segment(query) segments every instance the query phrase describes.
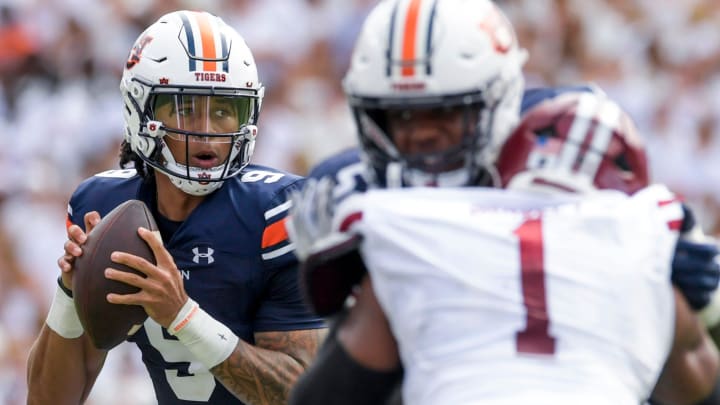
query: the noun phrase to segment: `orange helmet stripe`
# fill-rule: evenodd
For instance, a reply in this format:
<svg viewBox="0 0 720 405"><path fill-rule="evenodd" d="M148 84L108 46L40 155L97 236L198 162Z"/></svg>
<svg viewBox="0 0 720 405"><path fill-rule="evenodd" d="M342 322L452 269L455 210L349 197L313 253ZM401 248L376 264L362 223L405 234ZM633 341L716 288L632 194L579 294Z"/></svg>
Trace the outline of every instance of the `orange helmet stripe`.
<svg viewBox="0 0 720 405"><path fill-rule="evenodd" d="M417 33L418 18L419 16L421 0L411 0L406 16L404 27L402 53L402 67L401 72L402 76L413 76L415 73L415 65Z"/></svg>
<svg viewBox="0 0 720 405"><path fill-rule="evenodd" d="M210 15L206 13L201 13L196 13L198 28L200 32L203 54L203 59L217 59L217 55L215 41L215 33L210 19ZM217 62L206 60L203 63L203 71L217 71Z"/></svg>

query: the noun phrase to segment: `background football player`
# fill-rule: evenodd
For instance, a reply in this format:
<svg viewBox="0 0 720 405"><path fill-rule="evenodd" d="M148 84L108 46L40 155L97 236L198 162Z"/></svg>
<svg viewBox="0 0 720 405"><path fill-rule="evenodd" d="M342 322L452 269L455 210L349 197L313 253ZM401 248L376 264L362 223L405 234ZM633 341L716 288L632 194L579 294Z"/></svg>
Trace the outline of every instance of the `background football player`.
<svg viewBox="0 0 720 405"><path fill-rule="evenodd" d="M494 153L504 140L505 132L500 129L484 132L489 122L497 124L494 109L505 104L497 99L509 95L493 85L506 90L513 87L502 87L497 83L508 79L507 72L519 72L519 62L508 57L519 54L516 47L498 47L491 34L477 42L491 50L444 54L442 58L434 59L441 49L452 48L457 42L469 47L470 41L452 41L447 39L472 21L497 20L493 11L475 14L463 9L462 15L448 16L453 6L441 1L437 7L419 11L405 8L406 2L386 2L378 6L368 19L357 46L352 66L345 83L355 114L367 163L356 163L352 151L338 157L341 169L335 172L337 185L325 202L351 194L356 187L363 192L367 180L371 187L467 185L491 185L495 173L491 164ZM389 329L383 327L384 317L374 298L360 298L370 290L366 287L359 290L360 295L348 318L341 320L337 338L330 339L321 356L320 362L328 365L324 372L347 370L342 379L347 385L328 383L322 369L314 369L302 380L294 398L298 403L335 400L334 394L353 392L352 398L374 404L400 377L398 358ZM325 313L336 311L355 283L363 277L362 267L345 253L353 247L351 238L345 245L332 237L320 242L321 253L306 258L306 267L314 269L305 275L309 294L316 310ZM386 45L390 51L405 31L400 27L415 12L421 17L420 31L435 54L410 60L385 58ZM516 69L511 66L498 72L476 69L470 74L462 69L479 54L518 64ZM529 93L527 105L555 95L556 90ZM299 251L308 251L319 246L303 246L305 226L295 228ZM321 208L305 217L300 206L293 218L310 218L310 223L323 216ZM362 398L355 383L376 388ZM354 360L368 355L377 363L358 365ZM450 83L448 93L437 89L442 77ZM710 350L711 368L716 366L712 347L702 346L700 352ZM327 261L342 259L343 270L333 274L333 267L339 264ZM700 395L707 393L707 380L701 379L698 383L704 390ZM372 168L369 176L364 176L364 164ZM495 67L503 64L494 60L484 65ZM705 345L707 335L701 330L698 334ZM306 192L306 197L323 193L317 190ZM433 37L434 29L443 33L440 39ZM643 376L645 390L652 377ZM461 38L475 38L464 31ZM322 250L324 242L333 249ZM512 113L502 118L513 121ZM669 297L665 305L672 305L673 298ZM360 317L353 315L353 311L366 314ZM325 380L323 387L312 383ZM346 350L350 344L357 352ZM520 103L517 91L515 107ZM327 188L329 182L316 188ZM713 281L717 285L717 269ZM464 81L468 87L458 85Z"/></svg>

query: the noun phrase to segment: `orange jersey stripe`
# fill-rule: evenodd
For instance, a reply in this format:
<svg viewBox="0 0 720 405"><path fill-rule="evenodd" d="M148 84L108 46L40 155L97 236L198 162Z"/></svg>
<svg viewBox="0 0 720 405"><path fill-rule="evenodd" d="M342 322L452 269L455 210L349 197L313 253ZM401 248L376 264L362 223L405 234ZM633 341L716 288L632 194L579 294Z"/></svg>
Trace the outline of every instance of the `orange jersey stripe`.
<svg viewBox="0 0 720 405"><path fill-rule="evenodd" d="M208 59L216 59L217 57L215 45L215 35L211 24L209 15L205 13L196 13L198 25L201 35L201 39L203 51L203 58ZM217 62L211 61L203 61L203 71L217 71Z"/></svg>
<svg viewBox="0 0 720 405"><path fill-rule="evenodd" d="M70 227L70 226L74 224L71 221L70 216L68 213L66 216L66 229Z"/></svg>
<svg viewBox="0 0 720 405"><path fill-rule="evenodd" d="M403 35L402 60L402 68L401 72L402 76L413 76L415 73L415 65L414 67L417 30L417 26L421 0L412 0L409 6L405 21L405 27Z"/></svg>
<svg viewBox="0 0 720 405"><path fill-rule="evenodd" d="M264 249L265 248L275 245L288 239L288 236L285 224L287 220L287 217L279 221L267 226L263 232L262 243L261 247Z"/></svg>

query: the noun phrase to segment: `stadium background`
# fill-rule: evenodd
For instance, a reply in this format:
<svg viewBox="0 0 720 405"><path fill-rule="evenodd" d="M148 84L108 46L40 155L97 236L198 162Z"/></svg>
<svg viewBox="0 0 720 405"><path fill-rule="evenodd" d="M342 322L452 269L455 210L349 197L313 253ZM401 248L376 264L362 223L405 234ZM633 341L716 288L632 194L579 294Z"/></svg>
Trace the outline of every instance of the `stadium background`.
<svg viewBox="0 0 720 405"><path fill-rule="evenodd" d="M0 404L25 404L25 366L28 350L45 316L55 286L56 262L62 251L66 205L70 192L85 177L116 166L122 126L118 81L131 44L142 29L167 11L183 8L205 9L221 16L244 36L255 55L266 90L255 161L304 174L311 164L355 142L355 136L340 85L357 31L375 0L0 0L0 257ZM653 180L666 183L686 198L699 214L708 232L720 235L720 2L713 0L505 0L499 2L516 27L521 44L531 52L526 69L529 86L595 81L631 113L648 143ZM154 403L150 382L131 344L114 349L88 403L144 405Z"/></svg>

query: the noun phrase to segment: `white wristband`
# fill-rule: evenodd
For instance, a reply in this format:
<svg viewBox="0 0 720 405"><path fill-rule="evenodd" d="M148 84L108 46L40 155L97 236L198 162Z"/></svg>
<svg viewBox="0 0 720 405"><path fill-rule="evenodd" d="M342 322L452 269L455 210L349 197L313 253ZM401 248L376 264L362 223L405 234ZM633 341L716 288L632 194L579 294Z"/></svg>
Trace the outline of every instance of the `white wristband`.
<svg viewBox="0 0 720 405"><path fill-rule="evenodd" d="M48 327L64 338L69 339L79 338L83 334L84 329L79 319L74 303L73 298L69 297L58 285L51 307L46 320Z"/></svg>
<svg viewBox="0 0 720 405"><path fill-rule="evenodd" d="M189 298L168 328L170 334L177 337L203 365L210 369L228 358L232 354L240 339L226 326L216 320L203 310L199 306L195 301Z"/></svg>

